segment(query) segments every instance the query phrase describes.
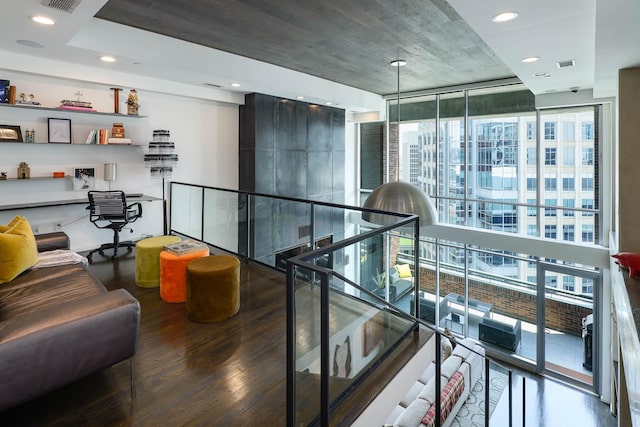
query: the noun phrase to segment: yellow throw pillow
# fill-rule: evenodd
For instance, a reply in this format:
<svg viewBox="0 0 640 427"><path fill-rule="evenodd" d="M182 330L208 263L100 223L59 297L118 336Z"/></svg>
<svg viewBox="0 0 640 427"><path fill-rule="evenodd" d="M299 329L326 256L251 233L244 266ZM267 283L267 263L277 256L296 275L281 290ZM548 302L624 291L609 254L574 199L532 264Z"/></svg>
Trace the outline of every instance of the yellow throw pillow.
<svg viewBox="0 0 640 427"><path fill-rule="evenodd" d="M400 264L395 266L398 272L400 278L410 278L412 277L412 273L408 264Z"/></svg>
<svg viewBox="0 0 640 427"><path fill-rule="evenodd" d="M17 216L10 223L5 226L0 225L0 284L8 282L12 280L17 276L37 263L38 259L37 245L31 228L26 218Z"/></svg>

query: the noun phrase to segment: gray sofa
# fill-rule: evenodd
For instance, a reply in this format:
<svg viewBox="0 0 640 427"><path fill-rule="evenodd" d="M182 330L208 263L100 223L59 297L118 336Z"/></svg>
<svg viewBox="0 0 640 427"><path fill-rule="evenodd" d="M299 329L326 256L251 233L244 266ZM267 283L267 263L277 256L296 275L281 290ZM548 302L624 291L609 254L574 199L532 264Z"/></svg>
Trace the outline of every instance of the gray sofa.
<svg viewBox="0 0 640 427"><path fill-rule="evenodd" d="M139 328L140 308L138 301L124 289L109 291L81 264L67 265L27 270L13 280L0 286L0 395L0 411L10 408L132 357L135 353ZM39 251L69 248L69 240L66 234L58 232L36 237Z"/></svg>
<svg viewBox="0 0 640 427"><path fill-rule="evenodd" d="M389 302L393 304L413 290L413 277L409 278L398 278L397 268L393 267L389 269L390 276L389 283ZM364 288L383 298L385 297L385 288L379 288L374 278L364 281ZM384 278L384 272L380 277Z"/></svg>

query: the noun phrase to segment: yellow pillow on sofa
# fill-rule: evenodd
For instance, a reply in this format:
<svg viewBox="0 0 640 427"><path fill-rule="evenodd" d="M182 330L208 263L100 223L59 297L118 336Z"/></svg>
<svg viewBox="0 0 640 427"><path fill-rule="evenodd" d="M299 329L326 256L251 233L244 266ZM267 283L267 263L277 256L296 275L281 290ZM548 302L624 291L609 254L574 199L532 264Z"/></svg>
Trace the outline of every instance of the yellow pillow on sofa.
<svg viewBox="0 0 640 427"><path fill-rule="evenodd" d="M30 226L26 218L17 216L6 226L0 225L0 284L8 282L38 262L38 258L37 245Z"/></svg>
<svg viewBox="0 0 640 427"><path fill-rule="evenodd" d="M410 278L412 277L412 273L408 264L399 264L395 266L397 270L400 278Z"/></svg>

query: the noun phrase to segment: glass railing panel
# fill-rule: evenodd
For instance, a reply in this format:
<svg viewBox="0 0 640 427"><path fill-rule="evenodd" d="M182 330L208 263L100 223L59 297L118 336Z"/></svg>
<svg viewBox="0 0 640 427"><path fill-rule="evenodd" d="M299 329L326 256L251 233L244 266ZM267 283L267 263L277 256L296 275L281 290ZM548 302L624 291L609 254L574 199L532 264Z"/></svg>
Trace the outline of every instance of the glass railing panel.
<svg viewBox="0 0 640 427"><path fill-rule="evenodd" d="M202 234L203 188L201 187L172 183L171 188L171 209L170 214L172 231L197 239L201 240Z"/></svg>
<svg viewBox="0 0 640 427"><path fill-rule="evenodd" d="M203 226L203 240L223 249L235 253L243 255L240 249L240 230L246 223L246 210L244 209L246 205L247 196L235 192L209 189L205 189L204 193Z"/></svg>
<svg viewBox="0 0 640 427"><path fill-rule="evenodd" d="M294 269L296 278L295 291L295 335L296 339L295 376L296 425L308 425L319 417L321 408L322 352L328 357L328 390L329 404L332 408L356 382L369 373L373 366L393 348L400 339L409 334L414 325L413 321L400 316L383 305L374 305L355 296L356 286L335 276L325 278L330 283L328 306L328 347L323 349L321 335L321 315L322 311L321 290L322 279L325 275L312 269L296 265ZM310 260L312 263L326 256L337 258L337 252L332 252Z"/></svg>

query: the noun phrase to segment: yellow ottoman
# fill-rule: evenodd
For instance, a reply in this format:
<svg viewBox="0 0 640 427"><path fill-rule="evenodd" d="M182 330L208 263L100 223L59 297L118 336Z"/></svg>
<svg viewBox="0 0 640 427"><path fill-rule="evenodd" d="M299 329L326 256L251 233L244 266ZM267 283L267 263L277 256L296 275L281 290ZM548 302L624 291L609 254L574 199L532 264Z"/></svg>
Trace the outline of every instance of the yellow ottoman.
<svg viewBox="0 0 640 427"><path fill-rule="evenodd" d="M186 301L186 273L187 265L192 261L199 258L209 256L209 248L207 248L178 256L166 251L160 252L160 296L163 301L173 303L180 303Z"/></svg>
<svg viewBox="0 0 640 427"><path fill-rule="evenodd" d="M240 305L240 262L235 256L217 255L202 258L192 261L187 267L187 300L186 309L188 319L199 322L217 322L233 316L238 312Z"/></svg>
<svg viewBox="0 0 640 427"><path fill-rule="evenodd" d="M159 255L165 245L178 242L181 240L178 236L159 236L140 240L136 243L135 260L136 264L135 275L135 282L137 286L148 288L160 286L160 276Z"/></svg>

